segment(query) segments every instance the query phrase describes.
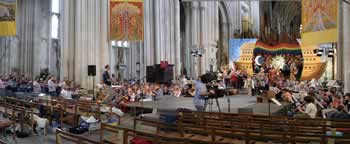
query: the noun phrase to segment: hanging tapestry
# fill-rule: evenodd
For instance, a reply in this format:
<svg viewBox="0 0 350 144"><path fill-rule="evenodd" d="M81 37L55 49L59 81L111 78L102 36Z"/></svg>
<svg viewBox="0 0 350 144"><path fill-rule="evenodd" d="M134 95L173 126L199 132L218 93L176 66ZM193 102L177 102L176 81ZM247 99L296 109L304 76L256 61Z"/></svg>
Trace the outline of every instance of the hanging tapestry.
<svg viewBox="0 0 350 144"><path fill-rule="evenodd" d="M302 44L305 45L309 45L320 44L324 43L337 42L338 38L337 22L338 20L338 0L302 0Z"/></svg>
<svg viewBox="0 0 350 144"><path fill-rule="evenodd" d="M144 21L143 14L143 0L111 0L110 3L110 39L113 40L132 41L136 41L143 40L144 27L143 25Z"/></svg>
<svg viewBox="0 0 350 144"><path fill-rule="evenodd" d="M0 0L0 36L11 36L16 35L16 0Z"/></svg>

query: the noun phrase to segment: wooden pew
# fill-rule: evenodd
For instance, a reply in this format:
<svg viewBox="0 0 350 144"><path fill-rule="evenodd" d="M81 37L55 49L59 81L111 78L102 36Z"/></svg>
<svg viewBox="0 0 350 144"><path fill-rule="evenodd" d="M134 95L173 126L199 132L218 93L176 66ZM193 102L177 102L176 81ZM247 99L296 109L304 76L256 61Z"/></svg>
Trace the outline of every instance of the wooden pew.
<svg viewBox="0 0 350 144"><path fill-rule="evenodd" d="M164 135L155 134L132 130L130 129L117 127L106 124L102 124L100 134L100 143L117 144L128 144L130 139L137 137L137 138L141 138L156 144L228 144L230 143L218 142L211 142L200 140L196 140L185 138L175 137L171 137ZM110 132L114 134L119 136L113 136L118 138L120 139L107 139L104 137L108 134L105 132Z"/></svg>
<svg viewBox="0 0 350 144"><path fill-rule="evenodd" d="M82 144L101 144L97 141L91 140L86 138L83 136L77 135L67 132L64 131L60 129L56 129L56 144L65 144L65 141L69 142L67 143Z"/></svg>
<svg viewBox="0 0 350 144"><path fill-rule="evenodd" d="M38 110L40 105L44 106L44 108L52 115L48 117L47 117L51 124L52 122L52 116L53 112L59 112L60 121L59 122L62 126L62 124L66 124L71 126L74 127L78 125L80 115L88 114L89 116L93 115L97 119L101 120L101 115L105 115L108 118L115 116L118 118L118 125L120 125L121 117L117 115L112 112L112 106L108 105L101 105L98 103L90 101L82 101L57 98L52 97L35 99L32 100L33 102L26 101L21 99L19 99L12 97L7 97L1 102L25 107L32 108L36 115L37 113L38 115ZM109 108L108 112L100 112L100 110L101 106L105 106L109 107Z"/></svg>
<svg viewBox="0 0 350 144"><path fill-rule="evenodd" d="M15 105L9 103L5 103L2 105L4 108L4 109L3 113L11 120L20 124L21 130L23 132L24 124L28 124L30 127L31 125L32 133L34 129L33 123L34 125L33 109L29 108L27 108ZM28 118L29 119L24 119L24 118Z"/></svg>
<svg viewBox="0 0 350 144"><path fill-rule="evenodd" d="M305 143L310 142L325 143L330 139L335 139L336 142L342 143L350 142L350 136L338 137L326 135L326 132L336 128L350 128L350 122L341 122L317 119L319 120L309 119L294 119L286 117L272 117L249 115L240 115L224 114L220 113L216 114L209 113L209 114L198 112L187 112L179 114L179 120L175 127L179 127L181 135L186 138L190 138L194 135L199 137L201 139L206 139L207 141L216 142L226 138L239 139L244 139L246 144L252 141L260 141L293 142L291 143L298 142ZM141 119L135 119L135 121L139 121L142 123L153 123L153 125L159 129L159 127L170 126L167 124L154 122ZM135 122L136 127L137 122Z"/></svg>
<svg viewBox="0 0 350 144"><path fill-rule="evenodd" d="M179 118L179 122L182 127L188 128L192 126L203 126L206 128L215 129L224 129L229 126L226 124L232 123L231 126L232 126L231 131L234 129L237 130L249 130L244 138L249 140L252 135L255 138L267 139L276 140L283 142L287 141L292 142L307 142L312 141L322 143L326 143L327 139L336 138L336 141L343 142L349 142L350 138L349 136L341 137L327 136L326 132L331 130L335 128L350 128L350 122L342 122L341 124L335 125L335 123L339 123L339 121L334 121L319 119L299 119L284 117L269 117L265 116L245 115L219 114L208 113L198 112L181 112ZM202 123L198 123L199 120ZM275 137L271 137L272 134ZM227 128L227 133L229 130Z"/></svg>

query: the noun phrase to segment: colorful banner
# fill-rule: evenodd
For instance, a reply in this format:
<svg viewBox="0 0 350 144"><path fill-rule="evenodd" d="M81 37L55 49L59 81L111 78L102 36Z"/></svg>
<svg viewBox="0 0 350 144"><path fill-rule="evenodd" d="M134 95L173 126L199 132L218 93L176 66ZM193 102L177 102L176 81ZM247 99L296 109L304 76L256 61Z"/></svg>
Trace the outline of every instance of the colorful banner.
<svg viewBox="0 0 350 144"><path fill-rule="evenodd" d="M275 45L272 46L260 41L257 41L256 44L256 46L253 51L254 55L264 54L269 55L274 55L272 56L279 55L302 55L302 52L299 44L297 43L282 43Z"/></svg>
<svg viewBox="0 0 350 144"><path fill-rule="evenodd" d="M309 45L326 43L335 42L338 40L338 32L337 28L338 14L338 0L302 0L302 41L303 45Z"/></svg>
<svg viewBox="0 0 350 144"><path fill-rule="evenodd" d="M0 36L11 36L16 35L16 0L0 0Z"/></svg>
<svg viewBox="0 0 350 144"><path fill-rule="evenodd" d="M111 0L110 3L110 39L113 40L132 41L136 41L143 40L144 30L143 21L144 23L143 12L143 0Z"/></svg>

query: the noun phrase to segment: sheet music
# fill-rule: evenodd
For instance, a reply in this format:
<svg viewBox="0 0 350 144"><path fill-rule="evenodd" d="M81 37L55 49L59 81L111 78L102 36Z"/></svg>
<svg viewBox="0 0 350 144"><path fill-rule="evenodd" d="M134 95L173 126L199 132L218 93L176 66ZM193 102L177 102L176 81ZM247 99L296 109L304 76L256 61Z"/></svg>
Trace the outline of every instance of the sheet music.
<svg viewBox="0 0 350 144"><path fill-rule="evenodd" d="M277 99L273 98L269 99L274 103L279 106L283 106L282 105Z"/></svg>

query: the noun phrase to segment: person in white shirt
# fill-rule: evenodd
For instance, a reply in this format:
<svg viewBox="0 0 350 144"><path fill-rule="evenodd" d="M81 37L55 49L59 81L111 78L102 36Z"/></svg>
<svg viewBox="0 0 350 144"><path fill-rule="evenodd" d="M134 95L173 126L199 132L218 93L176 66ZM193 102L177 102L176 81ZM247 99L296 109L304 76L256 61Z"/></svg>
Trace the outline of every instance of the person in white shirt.
<svg viewBox="0 0 350 144"><path fill-rule="evenodd" d="M314 98L311 96L307 96L303 98L305 99L304 100L306 104L305 104L304 108L298 107L298 110L303 114L311 118L316 118L317 112L318 111L316 105L314 103Z"/></svg>
<svg viewBox="0 0 350 144"><path fill-rule="evenodd" d="M181 88L184 88L187 84L187 80L185 75L182 75L181 79L180 77Z"/></svg>
<svg viewBox="0 0 350 144"><path fill-rule="evenodd" d="M55 77L51 77L48 82L48 91L51 96L57 96L57 94L56 90L57 84L55 82Z"/></svg>
<svg viewBox="0 0 350 144"><path fill-rule="evenodd" d="M41 91L41 87L38 81L36 80L34 80L33 85L33 92L36 93L40 93Z"/></svg>
<svg viewBox="0 0 350 144"><path fill-rule="evenodd" d="M65 99L72 99L72 95L73 91L67 86L68 87L63 88L61 92L61 96Z"/></svg>

